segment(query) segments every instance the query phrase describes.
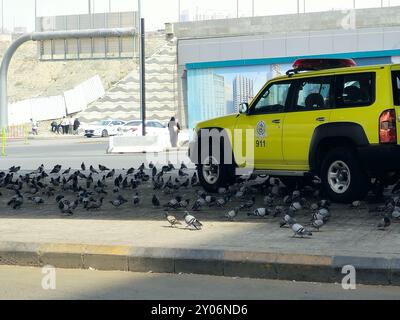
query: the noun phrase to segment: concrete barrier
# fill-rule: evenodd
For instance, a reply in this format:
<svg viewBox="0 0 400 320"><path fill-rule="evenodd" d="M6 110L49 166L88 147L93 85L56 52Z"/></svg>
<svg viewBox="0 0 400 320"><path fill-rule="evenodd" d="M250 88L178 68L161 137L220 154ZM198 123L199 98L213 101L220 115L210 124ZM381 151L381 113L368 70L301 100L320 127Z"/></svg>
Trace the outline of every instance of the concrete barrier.
<svg viewBox="0 0 400 320"><path fill-rule="evenodd" d="M139 153L154 153L166 151L171 149L171 144L168 135L148 135L144 137L142 136L114 136L110 137L109 141L109 145L107 153L112 154ZM189 135L187 130L183 130L179 135L178 143L178 147L183 147L188 145L189 141Z"/></svg>
<svg viewBox="0 0 400 320"><path fill-rule="evenodd" d="M114 154L135 153L141 153L160 152L164 151L167 146L163 137L157 136L113 136L115 137L110 137L108 150L106 151L110 154Z"/></svg>

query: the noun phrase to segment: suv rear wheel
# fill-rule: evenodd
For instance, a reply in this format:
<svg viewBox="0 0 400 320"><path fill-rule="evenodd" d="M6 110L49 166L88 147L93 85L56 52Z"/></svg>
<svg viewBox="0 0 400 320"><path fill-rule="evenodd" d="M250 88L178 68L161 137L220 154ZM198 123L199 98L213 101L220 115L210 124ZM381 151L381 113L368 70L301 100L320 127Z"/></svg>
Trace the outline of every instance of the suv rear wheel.
<svg viewBox="0 0 400 320"><path fill-rule="evenodd" d="M351 148L341 147L330 150L322 161L321 174L322 186L327 194L333 201L341 203L348 203L352 201L362 199L367 195L369 187L369 182L367 174L365 173L360 164L354 151Z"/></svg>

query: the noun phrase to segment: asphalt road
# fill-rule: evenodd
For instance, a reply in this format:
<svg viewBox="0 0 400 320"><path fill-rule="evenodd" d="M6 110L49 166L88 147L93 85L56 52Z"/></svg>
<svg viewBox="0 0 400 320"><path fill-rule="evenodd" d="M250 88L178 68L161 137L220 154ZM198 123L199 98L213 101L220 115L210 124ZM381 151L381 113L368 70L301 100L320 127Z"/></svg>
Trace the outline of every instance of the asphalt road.
<svg viewBox="0 0 400 320"><path fill-rule="evenodd" d="M244 279L191 275L147 274L119 272L106 272L83 270L56 270L55 290L43 290L42 285L43 275L42 269L0 266L0 299L55 299L80 300L84 299L93 300L97 299L146 300L231 300L279 300L283 299L296 300L303 299L310 300L333 299L350 300L357 299L368 300L372 299L391 300L396 300L400 298L400 287L358 286L356 290L347 291L337 284L322 284L250 279Z"/></svg>
<svg viewBox="0 0 400 320"><path fill-rule="evenodd" d="M169 161L173 163L189 162L185 152L171 152L168 156L164 153L156 155L152 154L108 155L106 152L108 145L108 140L103 138L95 138L91 139L83 138L67 138L60 137L60 139L42 140L29 140L27 145L23 141L13 142L9 142L6 149L6 157L0 158L0 170L4 170L14 165L19 166L26 170L33 170L42 164L48 167L52 167L56 164L60 164L67 168L79 169L82 161L95 166L100 164L119 169L140 166L143 162L148 163L151 161L157 165L158 163L163 165Z"/></svg>

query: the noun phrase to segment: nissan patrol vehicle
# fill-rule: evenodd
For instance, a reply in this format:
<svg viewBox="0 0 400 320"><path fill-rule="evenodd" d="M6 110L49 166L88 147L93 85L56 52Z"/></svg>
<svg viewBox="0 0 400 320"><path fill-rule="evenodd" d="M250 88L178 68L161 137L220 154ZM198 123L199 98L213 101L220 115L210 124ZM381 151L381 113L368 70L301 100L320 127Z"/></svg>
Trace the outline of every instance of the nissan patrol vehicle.
<svg viewBox="0 0 400 320"><path fill-rule="evenodd" d="M244 103L240 106L240 113L198 123L194 131L194 137L190 145L189 156L196 165L202 186L209 192L215 192L221 187L232 183L242 168L250 168L254 174L278 177L286 185L297 183L310 175L319 177L325 192L333 201L346 203L367 196L372 180L378 180L387 185L398 182L400 170L400 153L398 124L400 124L400 65L357 66L353 59L301 59L294 62L293 69L284 76L273 79L264 86L250 104ZM217 143L214 138L216 131L220 134Z"/></svg>

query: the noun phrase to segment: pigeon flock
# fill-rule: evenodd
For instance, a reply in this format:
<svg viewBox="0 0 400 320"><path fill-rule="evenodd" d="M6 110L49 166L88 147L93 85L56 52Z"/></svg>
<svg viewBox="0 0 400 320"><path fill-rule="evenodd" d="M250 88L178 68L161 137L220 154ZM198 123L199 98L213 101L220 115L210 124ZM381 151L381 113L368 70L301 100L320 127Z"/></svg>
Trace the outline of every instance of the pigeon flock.
<svg viewBox="0 0 400 320"><path fill-rule="evenodd" d="M123 207L135 208L142 204L155 210L160 210L171 228L182 227L193 230L202 230L203 225L195 216L196 211L217 209L226 213L220 218L232 222L239 217L250 219L271 217L280 219L279 227L291 230L294 237L308 238L328 224L331 217L331 201L322 198L317 178L312 185L293 190L288 188L278 178L253 176L238 178L236 183L225 188L220 188L216 194L210 194L201 189L196 171L191 174L184 162L177 170L171 162L158 169L151 161L147 167L144 163L138 168L123 169L118 171L102 165L88 167L82 162L80 170L64 169L58 164L48 171L42 164L35 172L21 173L21 167L12 167L6 172L0 172L0 197L7 199L6 205L13 210L18 210L28 204L38 208L45 203L54 205L62 215L72 216L78 209L87 212L100 210L106 202L116 209ZM384 204L373 208L368 208L370 213L375 213L382 218L377 226L377 230L386 230L390 227L392 220L400 221L400 196L396 196L400 189L394 188L392 197L386 198ZM355 201L348 208L352 210L361 210L364 206L363 201ZM151 203L143 203L141 192L147 194L152 189ZM263 197L263 206L257 207L257 197ZM192 191L196 198L187 197L183 194ZM298 220L301 213L302 217L303 225ZM161 199L166 197L171 200L163 202Z"/></svg>

